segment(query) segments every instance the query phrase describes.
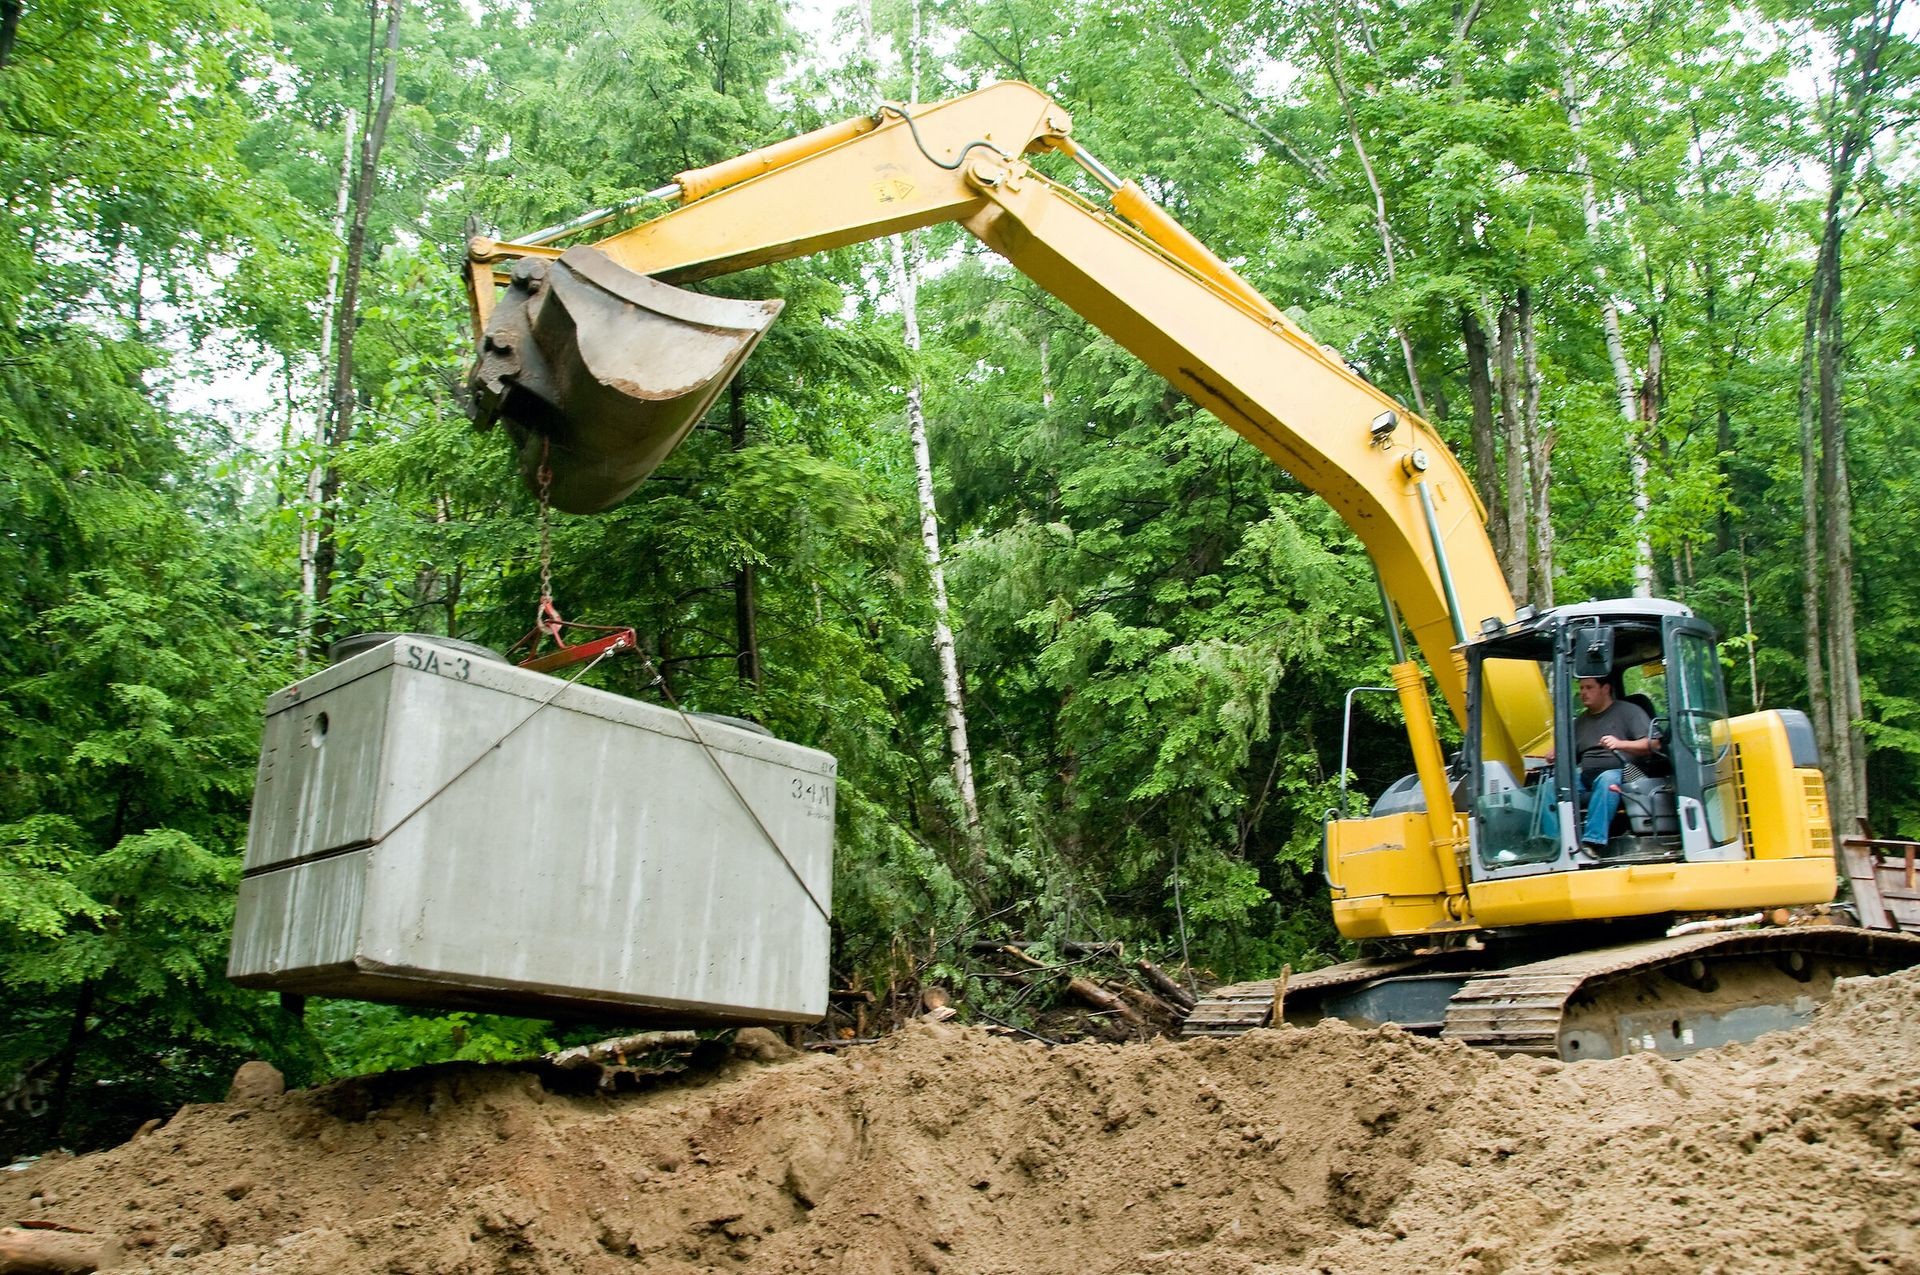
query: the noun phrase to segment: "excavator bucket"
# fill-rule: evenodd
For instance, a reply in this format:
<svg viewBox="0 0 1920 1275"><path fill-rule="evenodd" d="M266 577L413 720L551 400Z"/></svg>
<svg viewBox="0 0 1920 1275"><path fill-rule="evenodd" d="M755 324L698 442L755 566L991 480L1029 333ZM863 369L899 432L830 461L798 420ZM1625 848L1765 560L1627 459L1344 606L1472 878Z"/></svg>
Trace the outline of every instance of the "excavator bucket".
<svg viewBox="0 0 1920 1275"><path fill-rule="evenodd" d="M518 446L521 472L536 491L543 452L551 469L551 504L562 511L586 514L606 509L628 496L685 437L733 375L782 308L782 302L733 300L684 291L625 269L599 250L576 246L556 259L522 258L514 267L507 289L486 325L479 359L469 377L475 423L483 429L502 421Z"/></svg>

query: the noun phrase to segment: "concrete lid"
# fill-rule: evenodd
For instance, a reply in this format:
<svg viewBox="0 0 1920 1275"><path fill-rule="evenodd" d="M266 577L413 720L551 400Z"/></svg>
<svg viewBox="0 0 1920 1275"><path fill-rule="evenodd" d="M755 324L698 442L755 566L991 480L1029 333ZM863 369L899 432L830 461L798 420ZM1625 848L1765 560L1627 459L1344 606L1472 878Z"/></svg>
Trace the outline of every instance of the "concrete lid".
<svg viewBox="0 0 1920 1275"><path fill-rule="evenodd" d="M688 714L583 685L566 683L566 679L475 656L464 644L449 644L443 639L404 635L325 668L269 697L265 711L268 717L311 701L321 695L396 665L405 675L446 678L529 701L529 709L551 698L549 710L564 710L646 730L672 738L699 742L709 748L829 776L836 774L837 760L826 752L731 725L700 714Z"/></svg>

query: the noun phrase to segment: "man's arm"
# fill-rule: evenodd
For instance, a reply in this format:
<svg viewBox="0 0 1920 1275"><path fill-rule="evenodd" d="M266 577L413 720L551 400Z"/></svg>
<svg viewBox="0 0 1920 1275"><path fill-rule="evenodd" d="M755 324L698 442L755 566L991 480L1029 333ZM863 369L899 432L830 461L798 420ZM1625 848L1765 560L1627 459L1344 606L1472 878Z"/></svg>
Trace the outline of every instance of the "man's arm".
<svg viewBox="0 0 1920 1275"><path fill-rule="evenodd" d="M1624 756L1646 756L1655 751L1653 739L1649 736L1637 739L1631 739L1612 734L1602 735L1599 741L1601 746Z"/></svg>
<svg viewBox="0 0 1920 1275"><path fill-rule="evenodd" d="M1629 703L1625 706L1633 710L1625 715L1626 721L1621 727L1622 732L1638 732L1634 734L1611 733L1603 735L1598 742L1603 747L1611 750L1623 757L1645 757L1656 751L1656 742L1652 735L1651 720L1638 705Z"/></svg>

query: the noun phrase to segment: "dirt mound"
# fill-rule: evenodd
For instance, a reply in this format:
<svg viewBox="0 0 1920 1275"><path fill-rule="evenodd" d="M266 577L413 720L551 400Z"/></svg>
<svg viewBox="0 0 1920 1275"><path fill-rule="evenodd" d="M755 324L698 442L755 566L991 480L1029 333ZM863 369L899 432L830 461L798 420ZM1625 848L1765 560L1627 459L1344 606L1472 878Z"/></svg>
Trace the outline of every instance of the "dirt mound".
<svg viewBox="0 0 1920 1275"><path fill-rule="evenodd" d="M182 1111L161 1129L106 1153L45 1162L0 1183L0 1214L115 1232L134 1266L166 1271L381 1272L815 1271L1114 1272L1914 1270L1920 1261L1920 971L1845 985L1808 1029L1675 1062L1646 1057L1568 1065L1493 1057L1387 1030L1361 1032L1336 1024L1214 1041L1050 1048L950 1026L924 1026L843 1056L795 1055L762 1036L707 1073L650 1092L556 1094L557 1079L503 1067L451 1066Z"/></svg>

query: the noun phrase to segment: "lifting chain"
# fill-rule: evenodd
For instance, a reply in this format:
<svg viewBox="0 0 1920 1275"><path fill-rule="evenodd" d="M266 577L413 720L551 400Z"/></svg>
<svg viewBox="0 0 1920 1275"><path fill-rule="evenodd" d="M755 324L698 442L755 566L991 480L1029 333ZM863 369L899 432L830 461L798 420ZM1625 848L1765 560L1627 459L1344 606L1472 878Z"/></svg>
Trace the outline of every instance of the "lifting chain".
<svg viewBox="0 0 1920 1275"><path fill-rule="evenodd" d="M552 608L551 488L553 476L550 460L550 440L543 436L541 461L537 474L540 610L542 620Z"/></svg>
<svg viewBox="0 0 1920 1275"><path fill-rule="evenodd" d="M545 672L585 660L597 661L605 655L621 650L637 649L638 637L631 627L582 624L565 620L554 603L552 581L553 554L551 533L552 515L551 489L553 481L550 440L543 436L540 463L535 475L538 506L539 599L533 628L510 650L510 656L525 650L525 657L517 661L519 667ZM595 632L604 635L586 642L569 644L564 635L567 630ZM553 652L541 654L543 640L552 643Z"/></svg>

